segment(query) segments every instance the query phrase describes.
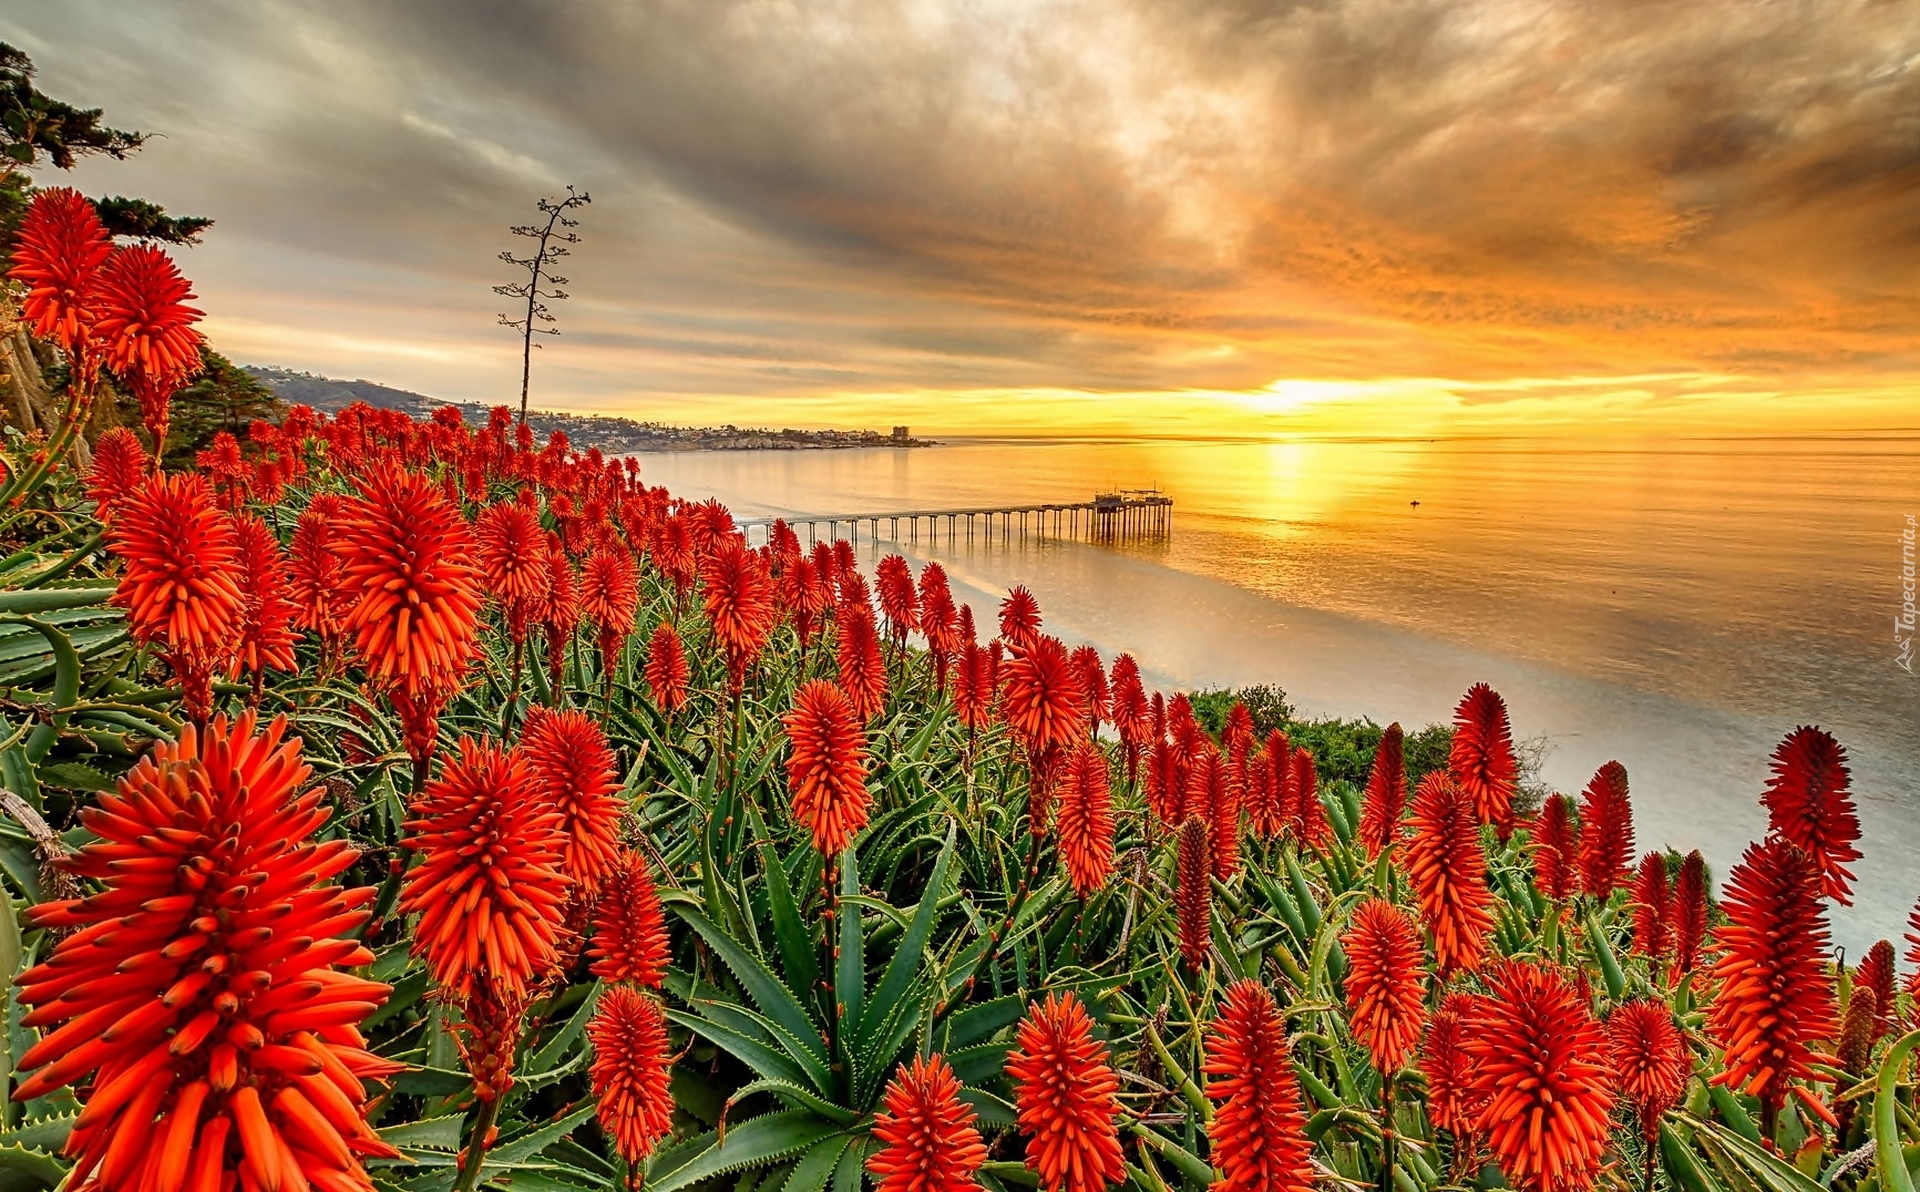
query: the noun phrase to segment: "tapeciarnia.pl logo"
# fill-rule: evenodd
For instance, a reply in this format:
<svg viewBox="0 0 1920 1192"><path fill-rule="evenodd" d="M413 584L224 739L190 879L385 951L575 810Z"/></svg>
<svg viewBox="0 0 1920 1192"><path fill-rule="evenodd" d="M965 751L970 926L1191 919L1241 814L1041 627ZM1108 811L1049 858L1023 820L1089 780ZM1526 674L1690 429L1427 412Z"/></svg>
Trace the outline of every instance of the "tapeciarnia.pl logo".
<svg viewBox="0 0 1920 1192"><path fill-rule="evenodd" d="M1913 676L1914 670L1916 615L1916 516L1908 513L1901 536L1902 548L1901 586L1902 600L1900 611L1894 619L1894 634L1896 649L1896 664Z"/></svg>

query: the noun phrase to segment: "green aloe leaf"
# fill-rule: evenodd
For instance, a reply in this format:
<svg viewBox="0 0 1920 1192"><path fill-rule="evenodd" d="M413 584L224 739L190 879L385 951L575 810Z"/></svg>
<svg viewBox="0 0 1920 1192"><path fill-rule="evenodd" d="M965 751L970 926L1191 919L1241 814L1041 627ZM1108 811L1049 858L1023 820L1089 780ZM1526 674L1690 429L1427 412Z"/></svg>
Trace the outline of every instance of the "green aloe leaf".
<svg viewBox="0 0 1920 1192"><path fill-rule="evenodd" d="M677 1150L672 1158L679 1160L667 1171L653 1173L646 1186L654 1192L675 1192L716 1176L767 1165L803 1152L823 1140L843 1133L840 1126L806 1110L777 1111L728 1128L723 1142L716 1131L701 1136L683 1160Z"/></svg>

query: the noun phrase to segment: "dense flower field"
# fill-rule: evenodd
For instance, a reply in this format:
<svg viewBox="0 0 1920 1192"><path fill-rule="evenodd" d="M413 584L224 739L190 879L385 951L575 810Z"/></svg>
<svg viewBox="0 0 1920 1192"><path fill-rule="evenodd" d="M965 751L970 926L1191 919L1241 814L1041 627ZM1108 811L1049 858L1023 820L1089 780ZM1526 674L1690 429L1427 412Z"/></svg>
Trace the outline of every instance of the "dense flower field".
<svg viewBox="0 0 1920 1192"><path fill-rule="evenodd" d="M0 916L10 1056L0 1187L131 1190L729 1188L736 1192L1008 1192L1491 1188L1765 1192L1913 1188L1912 995L1886 942L1849 969L1829 947L1826 903L1850 898L1858 834L1842 747L1819 728L1795 728L1778 748L1764 798L1772 829L1715 888L1701 857L1637 851L1627 770L1609 762L1579 795L1524 805L1505 702L1483 685L1460 700L1447 765L1410 775L1399 726L1384 733L1364 784L1323 780L1315 755L1237 705L1210 734L1185 695L1146 692L1135 662L1057 640L1023 589L980 626L936 566L882 558L868 580L847 544L748 546L723 506L677 501L624 461L533 440L501 410L483 429L355 407L330 420L308 410L216 441L191 474L160 474L151 461L197 344L187 285L160 251L113 246L75 193L43 192L12 255L20 318L68 358L68 424L9 453L0 584L1 780L0 872L20 914ZM72 445L103 373L139 396L148 432L107 431L78 475Z"/></svg>

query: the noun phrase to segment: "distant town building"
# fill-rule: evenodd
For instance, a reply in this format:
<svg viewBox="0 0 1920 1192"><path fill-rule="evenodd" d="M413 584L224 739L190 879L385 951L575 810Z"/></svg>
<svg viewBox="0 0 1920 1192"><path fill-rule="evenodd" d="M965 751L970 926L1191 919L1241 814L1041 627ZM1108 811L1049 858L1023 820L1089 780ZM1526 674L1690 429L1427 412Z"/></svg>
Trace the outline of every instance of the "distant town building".
<svg viewBox="0 0 1920 1192"><path fill-rule="evenodd" d="M902 425L897 425L892 428L892 438L895 443L906 443L910 438L910 427Z"/></svg>

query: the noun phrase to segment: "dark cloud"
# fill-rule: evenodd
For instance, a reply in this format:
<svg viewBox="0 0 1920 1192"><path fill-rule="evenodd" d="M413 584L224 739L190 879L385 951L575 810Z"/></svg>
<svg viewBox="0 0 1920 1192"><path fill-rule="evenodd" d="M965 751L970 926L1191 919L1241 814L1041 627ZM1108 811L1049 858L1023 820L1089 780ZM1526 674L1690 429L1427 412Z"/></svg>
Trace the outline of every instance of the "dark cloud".
<svg viewBox="0 0 1920 1192"><path fill-rule="evenodd" d="M462 397L501 387L511 345L491 330L496 250L533 197L576 181L593 193L563 338L540 364L570 399L590 405L636 394L1023 387L1131 390L1258 387L1280 376L1544 376L1668 370L1885 373L1912 368L1920 300L1920 8L1884 0L1700 0L1599 4L1544 0L1132 0L821 0L817 2L429 0L270 4L240 0L22 0L0 19L0 34L35 53L49 87L166 136L133 163L87 170L92 189L138 192L221 221L190 267L249 355L395 378Z"/></svg>

